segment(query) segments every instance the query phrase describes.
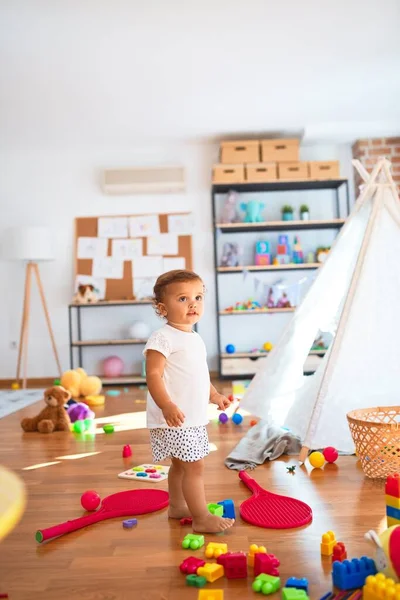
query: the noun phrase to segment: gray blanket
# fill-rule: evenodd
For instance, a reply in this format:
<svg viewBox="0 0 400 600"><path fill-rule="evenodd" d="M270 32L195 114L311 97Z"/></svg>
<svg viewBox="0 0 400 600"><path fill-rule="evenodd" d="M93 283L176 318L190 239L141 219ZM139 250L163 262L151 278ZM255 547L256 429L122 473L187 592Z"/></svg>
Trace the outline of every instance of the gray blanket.
<svg viewBox="0 0 400 600"><path fill-rule="evenodd" d="M272 460L277 458L283 454L299 454L302 445L300 438L290 432L275 425L271 425L261 419L255 426L251 427L247 433L232 451L225 461L225 465L230 469L236 470L253 469L258 465L263 464L267 459Z"/></svg>

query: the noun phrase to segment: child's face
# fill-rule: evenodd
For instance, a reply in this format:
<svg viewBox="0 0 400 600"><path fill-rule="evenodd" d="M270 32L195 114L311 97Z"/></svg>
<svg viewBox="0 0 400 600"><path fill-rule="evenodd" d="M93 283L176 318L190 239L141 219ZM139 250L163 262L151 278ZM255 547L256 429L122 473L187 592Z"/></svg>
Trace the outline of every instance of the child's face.
<svg viewBox="0 0 400 600"><path fill-rule="evenodd" d="M171 283L167 287L163 301L158 307L162 315L166 317L168 321L174 324L188 326L188 329L200 320L204 310L204 283L200 280Z"/></svg>

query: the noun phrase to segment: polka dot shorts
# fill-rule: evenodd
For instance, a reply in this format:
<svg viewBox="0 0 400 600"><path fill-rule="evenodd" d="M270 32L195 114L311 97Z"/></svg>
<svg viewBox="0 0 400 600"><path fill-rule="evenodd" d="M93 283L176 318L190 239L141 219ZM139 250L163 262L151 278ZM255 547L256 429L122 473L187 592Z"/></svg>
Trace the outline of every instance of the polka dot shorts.
<svg viewBox="0 0 400 600"><path fill-rule="evenodd" d="M160 428L150 429L150 438L154 462L159 462L167 458L173 457L185 462L194 462L203 458L209 454L209 446L207 430L205 426L196 426L198 427L176 428Z"/></svg>

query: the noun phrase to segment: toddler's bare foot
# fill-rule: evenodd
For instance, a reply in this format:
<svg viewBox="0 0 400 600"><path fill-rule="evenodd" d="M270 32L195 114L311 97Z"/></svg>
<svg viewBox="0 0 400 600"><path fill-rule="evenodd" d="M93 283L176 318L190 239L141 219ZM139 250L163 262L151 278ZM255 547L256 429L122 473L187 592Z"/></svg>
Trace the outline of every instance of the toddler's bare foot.
<svg viewBox="0 0 400 600"><path fill-rule="evenodd" d="M175 506L170 504L169 507L168 514L169 518L177 519L181 519L185 517L191 517L190 511L189 510L187 506Z"/></svg>
<svg viewBox="0 0 400 600"><path fill-rule="evenodd" d="M219 516L213 515L210 513L205 515L202 518L194 519L192 525L194 531L201 533L215 533L223 531L231 527L234 523L234 519L224 518Z"/></svg>

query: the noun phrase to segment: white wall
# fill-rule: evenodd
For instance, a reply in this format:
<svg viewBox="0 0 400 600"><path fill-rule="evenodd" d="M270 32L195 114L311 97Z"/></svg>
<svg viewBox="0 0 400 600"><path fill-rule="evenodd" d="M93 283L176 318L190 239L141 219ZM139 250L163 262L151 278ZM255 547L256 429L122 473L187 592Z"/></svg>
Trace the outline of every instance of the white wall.
<svg viewBox="0 0 400 600"><path fill-rule="evenodd" d="M37 147L17 145L1 149L3 167L0 179L0 237L5 228L18 224L51 226L57 240L57 261L41 266L42 275L63 368L69 368L67 304L71 301L73 282L73 220L79 216L175 211L193 211L196 219L196 231L194 237L194 267L204 279L208 290L206 314L198 328L207 345L211 368L215 369L217 349L210 184L211 165L217 159L217 148L214 144L194 144L161 144L156 147L112 146L85 146L67 147L60 145ZM188 188L184 195L113 197L103 195L98 182L101 168L114 166L175 163L184 165L187 169ZM24 268L19 264L0 262L0 279L2 283L0 298L0 378L12 378L15 374L17 351L9 349L11 342L18 340L22 305ZM38 297L34 289L30 335L29 358L29 376L36 377L56 375L56 369ZM333 146L303 147L302 159L341 159L342 175L351 175L349 145ZM99 359L110 354L109 349L101 350L84 350L88 359L84 366L94 373ZM119 309L94 309L102 311L105 319L116 319L117 327L123 327L125 317L129 325L132 313L113 313ZM136 350L131 347L123 350L122 354L128 366L134 358ZM234 280L224 279L227 294L234 299ZM85 329L86 336L96 337L96 331ZM103 319L99 316L87 320L90 329L94 318Z"/></svg>

